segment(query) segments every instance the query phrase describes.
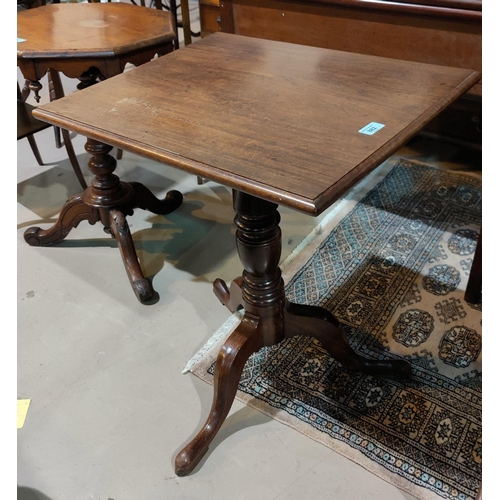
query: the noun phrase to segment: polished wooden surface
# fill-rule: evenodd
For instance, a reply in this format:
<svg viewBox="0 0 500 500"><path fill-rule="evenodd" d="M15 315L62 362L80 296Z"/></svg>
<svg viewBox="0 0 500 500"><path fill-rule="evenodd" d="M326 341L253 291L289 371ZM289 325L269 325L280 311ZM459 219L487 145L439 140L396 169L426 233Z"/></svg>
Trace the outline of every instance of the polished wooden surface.
<svg viewBox="0 0 500 500"><path fill-rule="evenodd" d="M173 53L99 84L89 92L76 93L62 100L45 105L34 111L37 117L86 136L172 165L228 186L313 215L319 214L344 192L389 156L442 110L480 79L480 73L472 70L442 67L218 33ZM386 125L371 137L358 132L372 121Z"/></svg>
<svg viewBox="0 0 500 500"><path fill-rule="evenodd" d="M86 72L91 68L91 78L109 78L122 72L127 64L140 65L152 59L156 54L163 55L173 50L173 43L177 36L171 13L145 7L122 3L66 3L62 4L52 4L17 13L17 37L25 41L17 42L17 64L24 76L30 83L29 88L36 93L41 87L39 82L49 68L63 73L70 78L87 78Z"/></svg>
<svg viewBox="0 0 500 500"><path fill-rule="evenodd" d="M163 200L158 199L150 190L140 183L133 182L129 183L123 182L113 173L117 164L116 159L109 154L113 147L89 139L86 144L86 150L91 156L88 166L94 177L90 186L81 193L70 197L62 208L55 224L49 228L29 227L24 234L24 239L30 246L49 246L62 242L70 231L84 221L93 225L101 221L105 232L113 236L120 251L131 287L140 303L151 304L158 300L158 296L148 278L144 276L134 245L126 217L133 214L136 208L148 210L156 214L167 214L177 209L184 199L179 191L169 191Z"/></svg>
<svg viewBox="0 0 500 500"><path fill-rule="evenodd" d="M113 3L98 3L80 4L70 3L54 4L19 12L17 18L17 37L27 40L17 45L18 58L29 58L55 56L63 57L78 55L82 57L98 56L107 57L170 40L173 30L171 13L129 4L111 2Z"/></svg>
<svg viewBox="0 0 500 500"><path fill-rule="evenodd" d="M389 0L237 0L200 0L200 21L203 36L220 31L255 37L426 63L482 70L482 0L407 0L400 2ZM458 105L449 107L438 120L429 124L425 131L451 143L457 142L478 149L482 148L482 138L476 125L482 119L481 100L481 86L476 85Z"/></svg>
<svg viewBox="0 0 500 500"><path fill-rule="evenodd" d="M87 190L67 204L57 224L47 232L33 227L25 232L25 239L61 240L83 217L93 224L100 218L120 246L129 277L140 299L144 282L124 217L141 197L141 189L120 181L113 173L116 163L109 154L112 144L233 187L237 250L244 270L229 286L221 279L214 281L214 293L231 312L243 306L243 319L221 348L215 365L213 402L204 425L175 456L176 475L190 474L202 460L231 408L245 362L253 352L299 334L318 339L330 355L346 367L381 377L411 377L411 365L388 354L386 359L367 359L351 349L342 324L328 311L319 307L291 303L287 300L280 268L281 240L279 205L287 205L313 215L322 211L342 193L382 161L481 77L477 71L432 66L225 34L215 34L185 48L81 92L42 107L35 113L38 117L88 136L87 151L93 155L88 165L96 176ZM368 135L358 132L372 121L385 124L376 134ZM165 209L175 209L182 196L174 196Z"/></svg>

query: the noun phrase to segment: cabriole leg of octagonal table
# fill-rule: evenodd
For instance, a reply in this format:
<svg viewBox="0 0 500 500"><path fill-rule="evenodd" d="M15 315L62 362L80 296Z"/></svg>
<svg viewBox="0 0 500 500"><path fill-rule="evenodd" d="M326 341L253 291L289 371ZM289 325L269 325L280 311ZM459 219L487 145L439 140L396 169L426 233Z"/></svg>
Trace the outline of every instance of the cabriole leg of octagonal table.
<svg viewBox="0 0 500 500"><path fill-rule="evenodd" d="M133 215L134 209L139 208L163 215L167 214L175 210L181 205L183 198L179 191L169 191L163 200L158 199L150 190L141 184L121 182L118 176L113 173L117 165L116 161L109 153L112 147L88 138L85 148L91 155L89 162L89 169L94 175L91 185L81 193L70 198L63 207L56 223L46 231L36 227L28 228L24 234L25 241L32 246L47 246L59 243L82 221L87 220L91 225L99 221L103 224L105 232L112 235L116 240L121 253L125 268L135 294L140 302L147 303L157 295L150 282L143 274L135 249L132 237L126 219L126 215Z"/></svg>
<svg viewBox="0 0 500 500"><path fill-rule="evenodd" d="M307 335L319 340L331 356L347 367L380 376L405 377L411 376L410 364L402 360L372 360L360 356L350 347L341 324L329 311L319 307L291 303L285 299L283 280L278 266L281 253L281 235L277 205L237 191L234 198L237 249L244 268L242 276L234 280L229 287L220 279L214 281L214 292L221 302L232 312L241 307L245 310L242 322L230 336L219 352L215 366L213 403L207 421L199 432L177 455L175 465L176 474L181 476L191 473L209 449L209 445L219 430L232 405L244 365L249 356L261 347L273 345L284 339L299 335Z"/></svg>

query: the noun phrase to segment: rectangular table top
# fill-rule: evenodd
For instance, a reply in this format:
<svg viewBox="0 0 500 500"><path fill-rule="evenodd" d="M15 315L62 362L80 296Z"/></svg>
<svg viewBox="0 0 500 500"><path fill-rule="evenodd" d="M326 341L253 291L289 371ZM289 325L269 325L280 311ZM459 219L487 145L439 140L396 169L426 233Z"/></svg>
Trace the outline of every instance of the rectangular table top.
<svg viewBox="0 0 500 500"><path fill-rule="evenodd" d="M477 71L404 61L221 33L217 33L163 57L54 102L38 107L34 114L37 118L97 140L176 167L227 186L317 216L348 189L392 154L449 104L480 80L481 74Z"/></svg>

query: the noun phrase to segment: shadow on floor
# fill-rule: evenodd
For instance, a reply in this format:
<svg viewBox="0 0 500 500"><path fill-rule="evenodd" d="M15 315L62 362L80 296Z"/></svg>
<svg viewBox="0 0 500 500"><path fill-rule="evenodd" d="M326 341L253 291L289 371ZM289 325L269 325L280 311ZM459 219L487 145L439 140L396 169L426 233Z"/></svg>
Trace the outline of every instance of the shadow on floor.
<svg viewBox="0 0 500 500"><path fill-rule="evenodd" d="M37 490L31 488L19 486L17 488L17 500L51 500L49 497Z"/></svg>

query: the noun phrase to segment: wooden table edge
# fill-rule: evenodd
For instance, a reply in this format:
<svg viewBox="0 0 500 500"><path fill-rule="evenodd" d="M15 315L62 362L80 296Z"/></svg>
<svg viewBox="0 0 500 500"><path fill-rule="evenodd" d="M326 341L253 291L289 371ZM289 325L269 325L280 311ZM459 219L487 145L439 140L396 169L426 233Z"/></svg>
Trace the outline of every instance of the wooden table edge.
<svg viewBox="0 0 500 500"><path fill-rule="evenodd" d="M62 128L71 130L84 136L104 143L174 167L195 175L214 181L226 186L299 211L312 216L319 216L344 193L377 167L417 133L438 114L481 79L481 72L474 71L451 92L381 147L332 186L324 191L314 199L301 196L281 189L273 188L254 180L249 180L241 175L234 174L215 166L184 157L172 151L148 146L143 143L120 136L95 127L91 129L81 122L72 119L70 129L66 119L58 114L40 107L36 108L32 113L36 118Z"/></svg>
<svg viewBox="0 0 500 500"><path fill-rule="evenodd" d="M362 162L355 167L333 186L326 190L315 199L316 203L314 204L318 211L315 215L319 215L321 213L332 204L332 192L338 192L340 185L341 194L344 193L391 156L398 149L411 139L441 112L481 80L481 72L475 71L459 84L454 90L428 110L385 144Z"/></svg>
<svg viewBox="0 0 500 500"><path fill-rule="evenodd" d="M46 60L50 59L59 60L63 60L68 57L73 57L81 59L88 58L104 58L117 57L131 53L138 52L145 48L151 49L160 47L167 43L172 42L175 37L175 32L173 31L167 31L158 36L153 37L149 39L143 40L139 43L125 45L118 48L94 49L86 51L76 50L68 50L65 56L61 56L61 51L41 51L17 50L17 60L23 60L37 59ZM74 56L70 55L74 52Z"/></svg>
<svg viewBox="0 0 500 500"><path fill-rule="evenodd" d="M187 158L169 150L149 147L140 142L124 138L119 135L110 133L97 128L90 130L82 123L73 120L69 128L67 121L56 113L37 107L33 112L33 116L41 120L82 135L86 137L170 166L221 184L233 189L244 192L269 201L292 208L312 216L316 216L320 214L315 205L313 200L288 192L274 189L257 181L251 181L241 175L237 175L217 167Z"/></svg>

